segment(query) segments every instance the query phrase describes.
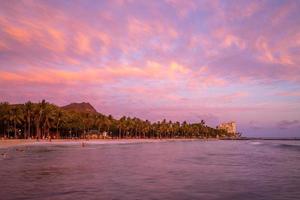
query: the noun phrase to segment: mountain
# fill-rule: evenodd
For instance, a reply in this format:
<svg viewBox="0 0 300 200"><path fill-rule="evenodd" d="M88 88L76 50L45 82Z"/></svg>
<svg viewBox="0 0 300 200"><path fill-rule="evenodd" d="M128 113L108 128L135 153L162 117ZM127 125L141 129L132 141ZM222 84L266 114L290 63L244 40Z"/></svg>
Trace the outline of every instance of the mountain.
<svg viewBox="0 0 300 200"><path fill-rule="evenodd" d="M88 113L97 113L96 109L89 103L88 102L86 103L87 102L84 102L80 103L72 103L68 105L61 107L63 109L69 111L81 112Z"/></svg>

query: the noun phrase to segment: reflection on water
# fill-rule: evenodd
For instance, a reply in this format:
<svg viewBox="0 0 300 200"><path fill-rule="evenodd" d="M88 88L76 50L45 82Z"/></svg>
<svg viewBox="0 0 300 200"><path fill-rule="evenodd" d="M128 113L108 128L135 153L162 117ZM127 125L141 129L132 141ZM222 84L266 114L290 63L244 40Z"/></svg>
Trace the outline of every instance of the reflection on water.
<svg viewBox="0 0 300 200"><path fill-rule="evenodd" d="M94 143L88 144L83 148L76 143L70 144L40 145L22 147L21 151L12 148L0 150L0 199L250 199L300 199L300 141L212 141L208 142L198 141L178 142L123 144L100 144Z"/></svg>

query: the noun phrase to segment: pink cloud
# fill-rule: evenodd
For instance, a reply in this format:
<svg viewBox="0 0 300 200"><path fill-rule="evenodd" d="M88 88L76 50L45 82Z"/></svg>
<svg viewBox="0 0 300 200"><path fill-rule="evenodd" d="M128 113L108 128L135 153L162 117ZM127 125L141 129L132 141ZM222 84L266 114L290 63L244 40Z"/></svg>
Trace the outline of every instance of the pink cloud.
<svg viewBox="0 0 300 200"><path fill-rule="evenodd" d="M224 102L228 102L237 101L241 98L244 98L249 96L249 93L245 92L236 92L236 93L224 95L219 96L218 98L223 100Z"/></svg>
<svg viewBox="0 0 300 200"><path fill-rule="evenodd" d="M297 11L297 9L296 11L297 6L295 2L291 1L288 2L282 6L277 9L276 10L273 14L271 19L271 23L274 25L278 25L280 22L281 21L285 19L288 15L294 11L298 12Z"/></svg>
<svg viewBox="0 0 300 200"><path fill-rule="evenodd" d="M178 15L179 16L183 18L187 16L190 12L195 10L197 9L197 5L196 1L192 0L188 1L172 0L166 0L166 2L172 6L176 11Z"/></svg>
<svg viewBox="0 0 300 200"><path fill-rule="evenodd" d="M242 39L232 33L231 33L227 30L223 28L221 28L214 31L214 33L215 37L221 41L221 47L225 48L233 46L239 47L240 49L244 49L246 44L245 43Z"/></svg>
<svg viewBox="0 0 300 200"><path fill-rule="evenodd" d="M277 95L282 96L295 97L300 97L300 92L298 91L287 91L285 92L279 92L274 94Z"/></svg>
<svg viewBox="0 0 300 200"><path fill-rule="evenodd" d="M125 79L132 78L139 79L160 80L158 79L172 80L185 76L189 73L189 70L183 66L175 62L165 65L151 61L147 61L145 68L140 67L128 66L108 66L100 68L95 67L93 68L86 68L79 71L72 71L61 69L52 69L37 67L28 67L22 70L14 71L6 71L0 70L0 76L2 81L16 82L15 81L26 83L27 82L32 82L50 84L60 83L69 84L79 83L86 82L102 83L115 81L119 79ZM71 60L71 63L76 62Z"/></svg>
<svg viewBox="0 0 300 200"><path fill-rule="evenodd" d="M92 49L90 45L90 39L82 33L78 33L75 39L75 40L77 44L78 52L79 54L83 54L92 52Z"/></svg>
<svg viewBox="0 0 300 200"><path fill-rule="evenodd" d="M299 52L300 46L298 2L279 2L275 4L271 1L232 2L228 1L179 1L175 0L157 1L145 1L118 0L114 1L98 1L91 4L84 2L66 4L62 2L56 4L46 1L25 1L18 3L11 1L0 2L0 96L11 101L39 100L41 96L60 104L82 99L93 102L101 111L118 115L125 113L137 114L142 117L145 112L149 118L169 117L175 120L196 120L198 115L209 116L212 112L220 121L238 117L246 125L255 115L264 116L256 120L262 120L264 125L280 121L275 116L291 114L283 119L292 120L298 113L299 104L295 103L299 95L291 89L297 91L300 80L300 61ZM271 93L275 99L271 102L266 102ZM290 98L281 98L286 95ZM253 88L257 89L257 95Z"/></svg>

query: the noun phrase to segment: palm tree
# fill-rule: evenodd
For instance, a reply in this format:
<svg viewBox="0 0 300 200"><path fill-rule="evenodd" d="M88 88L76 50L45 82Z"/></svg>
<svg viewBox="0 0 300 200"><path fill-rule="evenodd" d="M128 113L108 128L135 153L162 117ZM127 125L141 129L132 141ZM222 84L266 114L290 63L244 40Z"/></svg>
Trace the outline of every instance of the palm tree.
<svg viewBox="0 0 300 200"><path fill-rule="evenodd" d="M50 129L54 120L54 106L46 102L43 105L42 103L42 108L43 110L41 120L41 129L42 137L48 138L50 135Z"/></svg>
<svg viewBox="0 0 300 200"><path fill-rule="evenodd" d="M107 127L107 133L111 135L112 139L113 138L113 134L114 133L110 132L113 126L115 120L113 119L112 115L110 115L106 118L104 119L106 119L105 123Z"/></svg>
<svg viewBox="0 0 300 200"><path fill-rule="evenodd" d="M2 102L4 103L0 103L0 115L1 127L0 132L2 132L3 130L3 135L4 137L8 137L8 132L10 111L10 106L8 102ZM2 128L2 131L1 130Z"/></svg>
<svg viewBox="0 0 300 200"><path fill-rule="evenodd" d="M106 131L108 135L110 131L110 127L112 123L112 120L108 117L104 117L104 122L103 123L105 127L105 131Z"/></svg>
<svg viewBox="0 0 300 200"><path fill-rule="evenodd" d="M205 126L205 121L203 120L201 120L200 124L203 126Z"/></svg>
<svg viewBox="0 0 300 200"><path fill-rule="evenodd" d="M82 137L82 134L80 133L83 133L83 137L85 138L85 123L84 125L85 120L82 118L85 117L81 114L83 113L70 112L66 112L66 113L64 116L64 120L65 128L68 132L68 137L72 137L73 133L72 131L74 130L76 135L76 137Z"/></svg>
<svg viewBox="0 0 300 200"><path fill-rule="evenodd" d="M180 122L177 121L173 126L174 134L177 136L179 136L180 130Z"/></svg>
<svg viewBox="0 0 300 200"><path fill-rule="evenodd" d="M160 121L159 122L158 120L157 125L156 131L158 134L160 140L162 135L161 133L163 132L163 127Z"/></svg>
<svg viewBox="0 0 300 200"><path fill-rule="evenodd" d="M118 126L117 124L119 132L118 136L119 138L123 138L123 131L127 132L126 131L125 128L126 130L126 118L124 115L118 122Z"/></svg>
<svg viewBox="0 0 300 200"><path fill-rule="evenodd" d="M43 111L42 122L42 128L44 137L49 138L51 136L50 133L50 128L51 128L53 123L55 119L55 111L54 113L55 108L52 104L46 103L45 102L44 113Z"/></svg>
<svg viewBox="0 0 300 200"><path fill-rule="evenodd" d="M99 133L101 132L101 128L105 125L105 117L102 115L96 115L95 123L94 123L98 130L98 134Z"/></svg>
<svg viewBox="0 0 300 200"><path fill-rule="evenodd" d="M46 105L46 101L44 100L43 99L41 103L35 104L34 113L34 119L36 131L36 138L39 139L40 139L42 135L41 134L41 130L40 126L41 128L42 119Z"/></svg>
<svg viewBox="0 0 300 200"><path fill-rule="evenodd" d="M86 133L89 132L89 131L91 127L92 122L94 117L89 113L81 113L82 118L83 130L84 134L84 138L86 137Z"/></svg>
<svg viewBox="0 0 300 200"><path fill-rule="evenodd" d="M21 124L23 118L22 113L18 105L14 106L10 111L10 120L13 124L14 136L14 138L17 138L17 125Z"/></svg>
<svg viewBox="0 0 300 200"><path fill-rule="evenodd" d="M60 109L56 109L54 112L54 118L56 130L56 137L59 137L60 136L59 129L59 128L63 122L63 111Z"/></svg>
<svg viewBox="0 0 300 200"><path fill-rule="evenodd" d="M33 108L33 104L29 101L27 103L26 102L24 106L25 110L25 117L24 117L26 120L26 130L24 136L27 140L28 137L31 137L31 120Z"/></svg>
<svg viewBox="0 0 300 200"><path fill-rule="evenodd" d="M167 133L169 138L172 138L173 136L173 124L171 120L170 120L167 125Z"/></svg>
<svg viewBox="0 0 300 200"><path fill-rule="evenodd" d="M181 132L183 137L186 137L188 124L187 123L185 120L181 125Z"/></svg>

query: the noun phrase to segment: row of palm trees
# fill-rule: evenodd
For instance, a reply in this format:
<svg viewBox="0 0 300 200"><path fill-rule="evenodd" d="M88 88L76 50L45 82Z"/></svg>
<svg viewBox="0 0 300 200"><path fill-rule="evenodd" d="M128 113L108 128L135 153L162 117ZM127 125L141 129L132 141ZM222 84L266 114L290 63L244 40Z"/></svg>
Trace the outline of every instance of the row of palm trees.
<svg viewBox="0 0 300 200"><path fill-rule="evenodd" d="M205 138L228 137L234 136L225 131L212 128L207 126L203 120L199 123L175 122L164 120L153 123L147 120L142 120L138 118L132 118L124 116L118 120L113 118L111 115L107 116L100 113L93 113L70 111L65 110L53 104L50 104L44 100L38 103L33 103L29 101L24 104L20 104L10 105L9 103L5 102L0 103L0 137L11 138L85 138L89 137L91 131L100 135L100 133L106 132L108 138Z"/></svg>

